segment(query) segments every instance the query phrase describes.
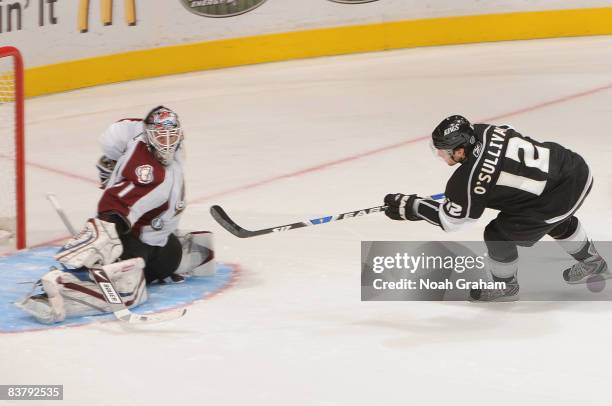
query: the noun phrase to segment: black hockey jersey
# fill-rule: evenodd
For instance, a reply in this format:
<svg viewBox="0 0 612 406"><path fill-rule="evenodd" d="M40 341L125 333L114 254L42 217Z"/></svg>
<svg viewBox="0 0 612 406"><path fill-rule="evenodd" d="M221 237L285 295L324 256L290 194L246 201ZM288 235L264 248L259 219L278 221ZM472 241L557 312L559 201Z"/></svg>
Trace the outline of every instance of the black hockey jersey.
<svg viewBox="0 0 612 406"><path fill-rule="evenodd" d="M418 201L416 210L420 217L437 224L448 231L455 230L479 218L486 208L491 208L513 216L523 217L552 224L564 219L573 213L588 191L592 182L592 177L588 166L580 155L554 142L540 142L522 135L508 126L498 126L483 124L474 124L474 131L477 139L472 149L465 150L469 157L455 171L449 180L445 191L446 201L440 205L425 199Z"/></svg>

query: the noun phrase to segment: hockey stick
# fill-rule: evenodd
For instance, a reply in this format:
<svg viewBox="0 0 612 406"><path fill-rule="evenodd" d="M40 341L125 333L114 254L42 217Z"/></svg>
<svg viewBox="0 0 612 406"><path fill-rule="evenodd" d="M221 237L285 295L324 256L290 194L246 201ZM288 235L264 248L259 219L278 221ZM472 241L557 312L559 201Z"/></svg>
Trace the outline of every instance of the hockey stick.
<svg viewBox="0 0 612 406"><path fill-rule="evenodd" d="M110 306L115 317L119 320L132 324L155 323L172 320L179 318L185 315L188 309L184 308L174 309L162 313L143 315L131 312L125 305L105 270L101 267L92 267L90 273L93 277L95 282L99 287L106 301ZM76 235L75 230L63 210L54 194L48 192L47 197L67 229L73 236Z"/></svg>
<svg viewBox="0 0 612 406"><path fill-rule="evenodd" d="M384 211L387 206L377 206L334 215L331 215L284 225L252 231L244 229L231 219L227 213L219 205L215 205L210 208L210 212L212 216L221 226L234 235L240 238L248 238L278 232L283 232L300 228L327 223L370 214ZM430 199L439 200L444 198L444 194L440 193L429 197Z"/></svg>
<svg viewBox="0 0 612 406"><path fill-rule="evenodd" d="M77 232L72 225L66 215L63 209L60 205L55 195L51 193L47 193L47 198L50 202L59 216L65 226L71 235L72 236L76 236Z"/></svg>

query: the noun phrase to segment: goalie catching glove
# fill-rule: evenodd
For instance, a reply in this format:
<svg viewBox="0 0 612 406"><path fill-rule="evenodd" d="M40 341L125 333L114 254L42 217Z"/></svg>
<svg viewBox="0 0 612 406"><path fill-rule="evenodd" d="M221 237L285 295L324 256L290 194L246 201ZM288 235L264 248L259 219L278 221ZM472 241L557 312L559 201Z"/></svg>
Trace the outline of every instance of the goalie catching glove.
<svg viewBox="0 0 612 406"><path fill-rule="evenodd" d="M82 231L66 243L61 249L59 253L55 255L55 259L64 265L69 268L76 268L85 267L90 268L96 265L100 266L107 265L114 262L123 253L123 248L117 232L115 224L101 220L97 218L92 218L87 221Z"/></svg>
<svg viewBox="0 0 612 406"><path fill-rule="evenodd" d="M116 161L109 158L103 155L98 161L96 165L98 172L100 184L100 189L105 189L106 185L107 185L109 180L116 165Z"/></svg>
<svg viewBox="0 0 612 406"><path fill-rule="evenodd" d="M423 219L418 216L415 210L415 201L420 198L415 194L407 195L398 193L396 194L387 194L384 199L384 202L386 206L385 213L386 216L394 220L403 220L418 221Z"/></svg>

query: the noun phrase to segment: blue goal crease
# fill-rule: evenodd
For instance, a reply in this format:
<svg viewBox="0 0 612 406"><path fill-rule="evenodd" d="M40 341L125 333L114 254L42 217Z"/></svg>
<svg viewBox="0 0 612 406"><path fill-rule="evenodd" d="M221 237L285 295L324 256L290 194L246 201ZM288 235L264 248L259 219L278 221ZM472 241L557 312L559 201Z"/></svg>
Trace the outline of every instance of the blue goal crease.
<svg viewBox="0 0 612 406"><path fill-rule="evenodd" d="M27 250L7 257L0 257L0 333L10 333L89 324L105 320L113 320L114 316L110 314L70 318L63 322L50 325L41 324L32 317L16 307L13 302L20 300L32 290L33 283L40 279L49 269L53 265L57 266L57 262L52 258L59 248L51 246ZM228 285L234 277L235 267L225 264L217 264L216 275L208 277L190 277L183 283L177 284L151 285L147 287L148 299L145 303L131 309L139 313L154 313L182 306L204 298L219 291Z"/></svg>

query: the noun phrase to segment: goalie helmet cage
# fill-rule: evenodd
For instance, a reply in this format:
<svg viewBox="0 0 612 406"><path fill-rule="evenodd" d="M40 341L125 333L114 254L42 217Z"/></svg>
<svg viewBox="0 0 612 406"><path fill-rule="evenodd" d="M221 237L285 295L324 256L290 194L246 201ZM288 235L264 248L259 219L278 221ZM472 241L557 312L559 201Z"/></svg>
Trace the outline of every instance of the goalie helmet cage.
<svg viewBox="0 0 612 406"><path fill-rule="evenodd" d="M4 230L4 234L9 234L14 241L14 245L18 250L26 247L25 211L25 196L24 121L24 85L23 62L20 52L15 47L5 46L0 48L0 189L0 230Z"/></svg>

